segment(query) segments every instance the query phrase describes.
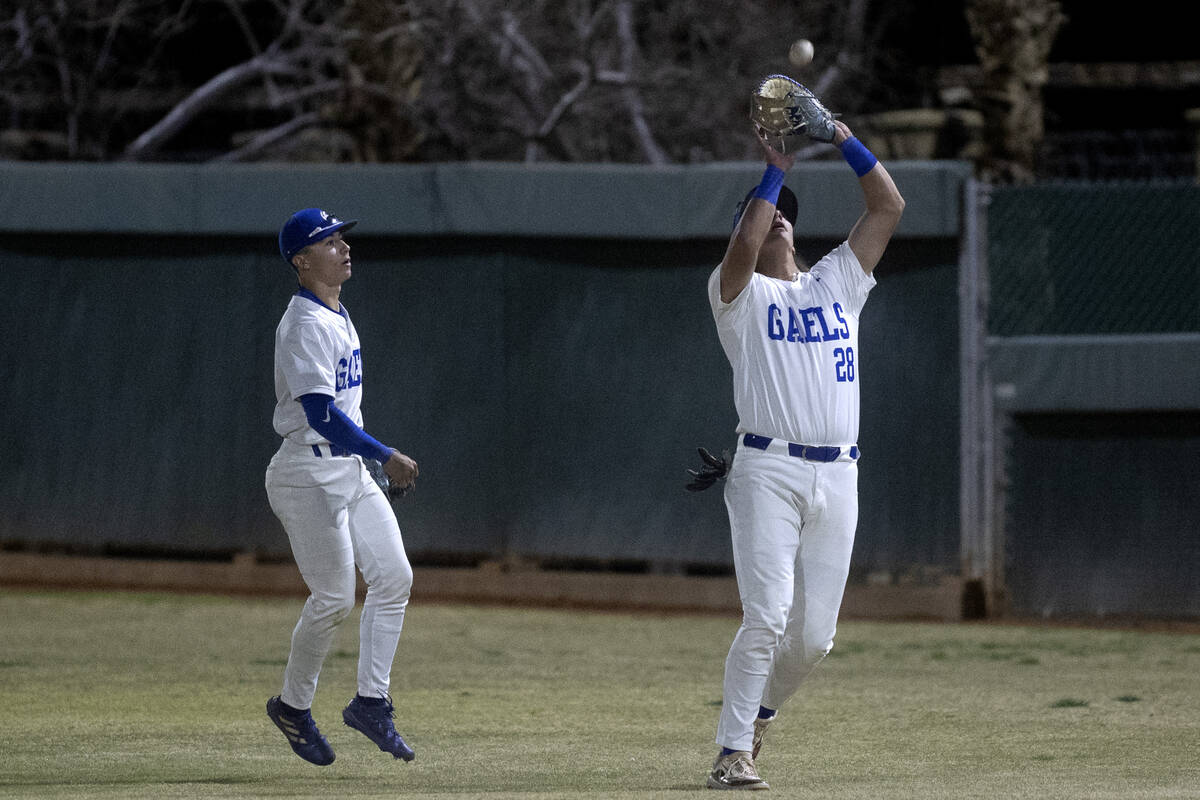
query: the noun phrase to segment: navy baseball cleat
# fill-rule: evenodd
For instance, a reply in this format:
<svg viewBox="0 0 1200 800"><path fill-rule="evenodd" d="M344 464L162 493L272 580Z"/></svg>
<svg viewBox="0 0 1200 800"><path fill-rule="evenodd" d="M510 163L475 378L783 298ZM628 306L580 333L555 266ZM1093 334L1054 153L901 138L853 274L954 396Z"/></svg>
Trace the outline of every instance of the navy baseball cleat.
<svg viewBox="0 0 1200 800"><path fill-rule="evenodd" d="M376 701L366 700L356 695L343 711L343 718L346 725L361 732L377 745L381 751L392 754L396 758L411 762L415 757L415 753L396 731L392 722L394 707L389 696Z"/></svg>
<svg viewBox="0 0 1200 800"><path fill-rule="evenodd" d="M330 765L335 759L335 753L315 724L310 712L306 710L297 714L285 709L278 695L268 700L266 707L267 715L284 734L295 753L305 760L320 766Z"/></svg>

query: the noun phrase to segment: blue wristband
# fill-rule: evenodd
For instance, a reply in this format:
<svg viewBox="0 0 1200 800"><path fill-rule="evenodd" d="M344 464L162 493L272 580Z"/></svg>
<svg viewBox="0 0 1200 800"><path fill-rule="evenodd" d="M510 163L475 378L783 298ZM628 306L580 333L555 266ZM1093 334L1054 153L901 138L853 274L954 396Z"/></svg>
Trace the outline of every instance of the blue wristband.
<svg viewBox="0 0 1200 800"><path fill-rule="evenodd" d="M850 137L841 144L841 150L844 158L860 178L866 174L878 163L878 159L855 137Z"/></svg>
<svg viewBox="0 0 1200 800"><path fill-rule="evenodd" d="M753 193L753 197L763 199L772 204L776 205L784 180L785 174L783 170L770 163L766 168L760 183Z"/></svg>

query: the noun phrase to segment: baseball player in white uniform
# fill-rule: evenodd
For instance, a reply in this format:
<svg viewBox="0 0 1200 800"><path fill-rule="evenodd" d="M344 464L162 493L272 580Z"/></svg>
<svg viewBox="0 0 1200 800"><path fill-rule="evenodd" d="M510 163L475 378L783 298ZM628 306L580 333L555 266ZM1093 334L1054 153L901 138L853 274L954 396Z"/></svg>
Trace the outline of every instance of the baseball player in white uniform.
<svg viewBox="0 0 1200 800"><path fill-rule="evenodd" d="M274 430L284 439L265 472L269 503L285 528L295 560L310 593L293 633L281 693L267 701L267 715L282 730L296 754L317 766L333 763L334 752L313 721L310 710L320 671L339 624L354 610L357 566L367 587L360 624L357 694L343 710L343 720L396 758L412 761L415 754L394 728L389 681L413 578L393 508L384 492L369 473L362 459L376 459L396 487L411 487L419 471L414 460L366 435L360 408L364 375L359 337L339 297L342 285L351 275L350 247L342 235L357 222L342 220L313 207L293 213L279 233L280 255L294 269L300 285L277 326L273 374L277 401L273 417Z"/></svg>
<svg viewBox="0 0 1200 800"><path fill-rule="evenodd" d="M857 476L859 413L858 318L874 282L873 273L902 215L904 201L884 166L838 121L833 142L859 177L866 208L846 240L809 269L797 261L793 239L796 200L782 183L795 158L780 153L761 137L768 164L761 183L746 196L722 263L709 277L708 294L720 341L732 368L735 406L739 417L737 447L724 489L743 619L727 656L716 742L721 748L706 783L715 789L768 789L755 765L766 729L778 710L832 648L857 522Z"/></svg>

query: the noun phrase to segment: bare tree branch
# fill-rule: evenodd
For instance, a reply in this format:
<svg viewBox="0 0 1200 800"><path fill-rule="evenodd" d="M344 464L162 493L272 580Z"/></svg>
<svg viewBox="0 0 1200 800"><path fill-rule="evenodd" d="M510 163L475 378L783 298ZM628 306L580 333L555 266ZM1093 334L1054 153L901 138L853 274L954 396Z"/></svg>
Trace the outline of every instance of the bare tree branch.
<svg viewBox="0 0 1200 800"><path fill-rule="evenodd" d="M565 113L572 105L592 84L590 72L585 70L576 85L564 94L551 110L536 132L533 138L540 140L548 137Z"/></svg>
<svg viewBox="0 0 1200 800"><path fill-rule="evenodd" d="M300 115L256 136L239 148L212 159L213 162L235 162L253 159L269 148L292 137L299 131L319 123L320 115L316 112L309 112Z"/></svg>
<svg viewBox="0 0 1200 800"><path fill-rule="evenodd" d="M262 54L262 49L253 33L250 23L243 12L241 4L236 0L224 0L224 5L236 21L241 32L252 54L257 56Z"/></svg>
<svg viewBox="0 0 1200 800"><path fill-rule="evenodd" d="M164 142L176 134L203 110L212 105L225 95L248 81L268 74L295 75L301 73L289 59L266 55L259 55L248 61L225 70L196 89L182 102L177 105L160 121L142 134L126 148L124 155L126 159L136 160L152 153Z"/></svg>
<svg viewBox="0 0 1200 800"><path fill-rule="evenodd" d="M544 82L551 79L554 73L542 55L532 43L521 33L518 22L512 12L506 9L501 13L502 25L501 29L502 39L506 42L511 43L520 54L525 57L532 68L530 72ZM501 53L502 61L509 60L507 54Z"/></svg>
<svg viewBox="0 0 1200 800"><path fill-rule="evenodd" d="M640 94L635 84L627 82L622 90L622 95L631 118L636 139L647 161L653 164L663 164L669 160L654 138L646 119ZM632 74L634 69L634 58L637 48L633 32L631 3L627 0L623 0L615 6L616 29L620 50L621 69L627 75Z"/></svg>
<svg viewBox="0 0 1200 800"><path fill-rule="evenodd" d="M97 77L108 67L112 47L118 33L130 15L133 5L132 0L123 0L113 14L108 23L104 40L95 59L89 82L94 85Z"/></svg>
<svg viewBox="0 0 1200 800"><path fill-rule="evenodd" d="M10 0L11 11L0 8L0 114L11 131L9 149L41 157L151 159L228 157L233 160L328 157L356 160L546 159L653 163L758 158L758 146L746 119L749 89L765 73L785 70L786 47L799 29L816 42L818 53L840 54L805 81L835 110L855 114L878 81L871 48L877 25L865 21L869 0L809 0L805 3L729 3L725 0L526 0L350 0L332 5L321 0ZM198 48L215 64L210 74L194 77L199 60L183 62L172 54ZM220 42L203 41L206 30L223 30Z"/></svg>

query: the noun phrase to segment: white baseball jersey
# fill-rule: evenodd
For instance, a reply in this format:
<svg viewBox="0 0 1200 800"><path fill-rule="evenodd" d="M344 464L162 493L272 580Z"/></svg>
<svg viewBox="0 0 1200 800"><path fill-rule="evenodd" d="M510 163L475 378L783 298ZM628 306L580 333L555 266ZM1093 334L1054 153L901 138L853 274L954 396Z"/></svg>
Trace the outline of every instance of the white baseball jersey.
<svg viewBox="0 0 1200 800"><path fill-rule="evenodd" d="M336 407L360 427L363 423L360 407L361 400L362 368L359 337L343 304L339 313L326 306L310 292L301 289L291 300L276 330L275 346L274 379L277 402L273 417L274 428L280 436L305 445L325 443L325 439L308 425L304 410L298 399L303 395L317 393L334 397Z"/></svg>
<svg viewBox="0 0 1200 800"><path fill-rule="evenodd" d="M287 533L295 561L311 593L295 628L280 697L295 708L311 707L321 669L341 621L352 611L356 601L356 566L367 585L359 629L358 694L370 697L386 696L413 577L393 509L358 457L334 457L326 450L314 450L312 446L326 441L308 425L299 397L313 392L335 397L335 406L361 427L362 370L359 337L343 305L337 312L322 304L314 294L302 289L291 299L276 330L274 376L277 401L273 421L275 429L284 439L266 471L265 486L270 504Z"/></svg>
<svg viewBox="0 0 1200 800"><path fill-rule="evenodd" d="M739 418L738 431L809 445L849 445L857 442L860 412L858 359L858 319L875 279L864 271L848 243L844 242L792 283L754 273L746 287L730 304L720 301L720 267L711 274L707 290L720 341L733 370L734 399Z"/></svg>

